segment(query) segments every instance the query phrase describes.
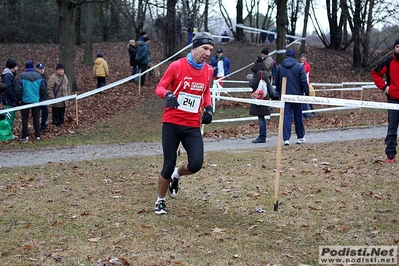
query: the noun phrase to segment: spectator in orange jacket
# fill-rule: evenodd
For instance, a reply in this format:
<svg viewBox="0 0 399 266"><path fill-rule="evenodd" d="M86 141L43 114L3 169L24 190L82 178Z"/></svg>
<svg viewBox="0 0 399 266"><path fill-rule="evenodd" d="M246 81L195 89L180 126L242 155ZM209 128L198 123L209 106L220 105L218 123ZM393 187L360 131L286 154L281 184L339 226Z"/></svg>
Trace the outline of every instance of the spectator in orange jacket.
<svg viewBox="0 0 399 266"><path fill-rule="evenodd" d="M97 79L97 89L106 85L106 77L110 76L109 75L109 70L108 65L106 61L103 57L103 55L102 53L98 53L94 63L93 72L93 77Z"/></svg>

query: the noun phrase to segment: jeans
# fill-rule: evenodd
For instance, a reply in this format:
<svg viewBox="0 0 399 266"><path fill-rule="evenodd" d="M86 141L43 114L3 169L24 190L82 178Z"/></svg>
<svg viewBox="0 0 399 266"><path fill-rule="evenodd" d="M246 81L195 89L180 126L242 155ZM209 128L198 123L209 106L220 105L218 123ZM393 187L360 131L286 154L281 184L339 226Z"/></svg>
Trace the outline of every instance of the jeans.
<svg viewBox="0 0 399 266"><path fill-rule="evenodd" d="M399 110L390 110L389 108L388 113L388 125L387 134L385 140L386 147L385 152L388 156L388 154L392 154L396 155L397 139L397 133L399 122ZM399 104L399 102L393 101L388 101L388 103L394 103Z"/></svg>
<svg viewBox="0 0 399 266"><path fill-rule="evenodd" d="M102 87L106 85L106 77L97 77L97 88L98 88Z"/></svg>
<svg viewBox="0 0 399 266"><path fill-rule="evenodd" d="M65 111L66 108L64 107L52 107L52 123L56 126L60 126L64 123Z"/></svg>
<svg viewBox="0 0 399 266"><path fill-rule="evenodd" d="M42 130L47 129L48 110L48 106L40 106L41 116L41 126L40 126Z"/></svg>
<svg viewBox="0 0 399 266"><path fill-rule="evenodd" d="M40 107L36 106L38 107L33 107L21 110L22 126L22 138L24 138L28 137L29 133L28 132L28 124L29 116L30 112L32 112L33 124L35 133L35 137L40 137L40 123L39 119L40 111ZM22 103L25 104L27 103Z"/></svg>
<svg viewBox="0 0 399 266"><path fill-rule="evenodd" d="M140 85L143 86L145 85L145 82L147 73L143 73L145 74L142 74L139 80L140 80ZM145 72L147 70L148 66L148 64L140 64L140 69L141 73Z"/></svg>
<svg viewBox="0 0 399 266"><path fill-rule="evenodd" d="M259 130L259 134L258 139L262 140L262 141L266 140L267 132L266 125L266 121L264 116L258 116Z"/></svg>
<svg viewBox="0 0 399 266"><path fill-rule="evenodd" d="M305 135L305 131L302 113L302 104L300 103L292 103L286 102L285 105L284 114L283 135L283 140L289 140L291 136L291 130L293 119L294 118L295 127L295 131L298 139L303 138Z"/></svg>

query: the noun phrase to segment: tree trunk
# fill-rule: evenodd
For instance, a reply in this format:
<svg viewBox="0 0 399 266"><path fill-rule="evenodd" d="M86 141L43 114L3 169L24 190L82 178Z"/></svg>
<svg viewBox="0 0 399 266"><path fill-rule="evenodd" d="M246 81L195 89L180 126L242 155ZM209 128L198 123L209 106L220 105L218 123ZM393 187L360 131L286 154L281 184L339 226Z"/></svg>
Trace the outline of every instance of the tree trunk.
<svg viewBox="0 0 399 266"><path fill-rule="evenodd" d="M85 27L85 47L83 60L83 64L86 65L92 65L93 63L93 39L92 39L94 20L94 3L87 3L86 6Z"/></svg>
<svg viewBox="0 0 399 266"><path fill-rule="evenodd" d="M206 0L205 3L204 18L204 30L205 32L209 32L208 23L209 7L209 0Z"/></svg>
<svg viewBox="0 0 399 266"><path fill-rule="evenodd" d="M305 8L304 21L302 36L304 38L306 38L307 34L307 27L309 15L310 4L310 0L306 0ZM302 54L306 53L306 39L301 41L300 53Z"/></svg>
<svg viewBox="0 0 399 266"><path fill-rule="evenodd" d="M176 52L177 48L177 40L176 35L177 37L175 22L176 24L176 10L175 5L176 7L177 0L167 0L167 11L166 22L167 20L166 26L165 43L165 54L166 58L170 57L171 56Z"/></svg>
<svg viewBox="0 0 399 266"><path fill-rule="evenodd" d="M370 54L369 50L370 42L370 37L372 29L373 14L374 4L374 0L370 0L367 17L366 25L366 29L365 36L363 41L364 45L364 49L362 61L362 68L364 68L368 66L369 64L369 58Z"/></svg>
<svg viewBox="0 0 399 266"><path fill-rule="evenodd" d="M77 46L81 45L81 9L82 11L81 5L78 5L75 10L75 23L74 27L75 31L75 45L77 45Z"/></svg>
<svg viewBox="0 0 399 266"><path fill-rule="evenodd" d="M239 24L243 24L243 1L241 0L237 0L237 3L236 8L237 14L236 23ZM245 40L244 30L240 27L236 27L236 36L237 40L241 40L239 41Z"/></svg>
<svg viewBox="0 0 399 266"><path fill-rule="evenodd" d="M76 5L75 3L68 0L57 0L58 9L59 15L59 23L60 41L59 45L60 55L60 63L64 64L65 69L65 73L68 78L72 92L77 91L77 87L75 79L74 54L74 27L73 16Z"/></svg>
<svg viewBox="0 0 399 266"><path fill-rule="evenodd" d="M354 23L354 27L352 30L352 37L354 42L353 53L353 66L357 68L361 68L361 60L360 45L360 41L361 35L360 37L361 21L361 13L360 15L361 9L361 0L355 0L355 4Z"/></svg>
<svg viewBox="0 0 399 266"><path fill-rule="evenodd" d="M286 48L285 30L287 23L286 17L287 12L286 8L287 4L287 0L274 0L276 1L277 11L277 15L276 19L277 23L277 38L276 42L277 46L277 51L281 50L285 50ZM278 64L282 62L283 61L285 57L285 53L278 53L277 56L277 62Z"/></svg>

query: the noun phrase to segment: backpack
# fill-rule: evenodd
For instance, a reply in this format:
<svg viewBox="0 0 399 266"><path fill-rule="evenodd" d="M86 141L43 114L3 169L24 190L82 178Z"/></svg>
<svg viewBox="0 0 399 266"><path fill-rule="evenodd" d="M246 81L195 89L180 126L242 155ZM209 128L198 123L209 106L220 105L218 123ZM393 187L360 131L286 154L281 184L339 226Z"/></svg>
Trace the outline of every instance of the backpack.
<svg viewBox="0 0 399 266"><path fill-rule="evenodd" d="M277 72L277 67L278 67L276 62L277 61L273 60L273 64L271 72L272 77L275 77Z"/></svg>

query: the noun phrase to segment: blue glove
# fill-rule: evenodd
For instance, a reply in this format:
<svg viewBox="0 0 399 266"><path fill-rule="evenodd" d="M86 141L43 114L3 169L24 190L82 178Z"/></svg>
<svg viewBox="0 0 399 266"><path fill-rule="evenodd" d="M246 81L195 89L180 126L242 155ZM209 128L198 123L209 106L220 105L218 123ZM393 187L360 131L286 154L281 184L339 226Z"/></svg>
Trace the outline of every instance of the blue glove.
<svg viewBox="0 0 399 266"><path fill-rule="evenodd" d="M210 124L212 122L213 114L213 107L209 105L209 106L206 107L204 112L202 116L201 124Z"/></svg>
<svg viewBox="0 0 399 266"><path fill-rule="evenodd" d="M176 109L179 105L179 104L176 97L175 96L172 92L168 92L167 94L166 92L165 101L165 106L170 108L171 109Z"/></svg>

